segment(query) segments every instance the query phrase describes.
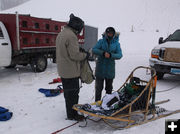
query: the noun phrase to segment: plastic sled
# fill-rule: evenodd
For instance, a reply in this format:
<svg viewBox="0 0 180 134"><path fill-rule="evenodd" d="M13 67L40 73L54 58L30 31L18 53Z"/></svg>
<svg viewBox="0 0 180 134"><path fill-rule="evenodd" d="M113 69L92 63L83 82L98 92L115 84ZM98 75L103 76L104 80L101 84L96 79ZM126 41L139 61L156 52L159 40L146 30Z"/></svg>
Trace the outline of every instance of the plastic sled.
<svg viewBox="0 0 180 134"><path fill-rule="evenodd" d="M117 103L118 107L115 108L110 110L92 110L91 108L87 109L89 105L85 104L77 104L73 106L73 110L74 109L84 115L89 119L97 122L98 121L103 121L110 126L114 128L122 129L131 127L139 125L170 115L180 112L180 110L170 111L169 111L164 108L159 107L158 105L169 101L170 100L166 100L159 102L155 102L156 85L157 79L156 73L154 69L149 67L139 66L132 71L122 86L117 90L118 94L120 94L123 92L127 92L126 90L127 90L130 84L134 83L130 89L134 89L129 91L128 90L128 94L131 94L131 97L126 101L125 102L127 103ZM101 101L93 103L89 106L97 105L101 105L102 103L102 99ZM132 93L134 92L135 89L136 93Z"/></svg>

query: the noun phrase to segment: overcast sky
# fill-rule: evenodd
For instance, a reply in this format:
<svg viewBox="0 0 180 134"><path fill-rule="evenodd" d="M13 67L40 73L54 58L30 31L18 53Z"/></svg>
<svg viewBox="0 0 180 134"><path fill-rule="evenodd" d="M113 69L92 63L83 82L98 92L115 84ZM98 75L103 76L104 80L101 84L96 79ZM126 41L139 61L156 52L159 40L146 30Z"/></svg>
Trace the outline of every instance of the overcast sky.
<svg viewBox="0 0 180 134"><path fill-rule="evenodd" d="M3 10L4 10L14 7L30 0L0 0L0 11Z"/></svg>
<svg viewBox="0 0 180 134"><path fill-rule="evenodd" d="M84 20L86 24L98 27L101 33L107 26L113 26L120 31L130 31L132 26L133 26L135 30L155 31L156 29L163 30L167 32L172 31L180 27L180 14L179 16L180 8L180 0L64 0L32 0L12 9L4 11L8 13L18 11L19 13L28 14L39 17L50 18L61 21L69 21L69 14L72 13L80 17Z"/></svg>

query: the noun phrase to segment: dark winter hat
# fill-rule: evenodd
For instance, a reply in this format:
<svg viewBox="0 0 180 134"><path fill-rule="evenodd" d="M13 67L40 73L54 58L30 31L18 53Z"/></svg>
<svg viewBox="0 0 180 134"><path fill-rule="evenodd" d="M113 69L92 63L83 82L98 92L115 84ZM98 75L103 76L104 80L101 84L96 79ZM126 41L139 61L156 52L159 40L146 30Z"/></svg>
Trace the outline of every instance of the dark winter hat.
<svg viewBox="0 0 180 134"><path fill-rule="evenodd" d="M113 33L114 36L115 32L115 29L112 27L107 27L105 31L106 35L108 33Z"/></svg>
<svg viewBox="0 0 180 134"><path fill-rule="evenodd" d="M77 31L79 33L80 33L84 26L84 21L78 17L74 16L74 14L70 14L70 19L68 25L70 27Z"/></svg>

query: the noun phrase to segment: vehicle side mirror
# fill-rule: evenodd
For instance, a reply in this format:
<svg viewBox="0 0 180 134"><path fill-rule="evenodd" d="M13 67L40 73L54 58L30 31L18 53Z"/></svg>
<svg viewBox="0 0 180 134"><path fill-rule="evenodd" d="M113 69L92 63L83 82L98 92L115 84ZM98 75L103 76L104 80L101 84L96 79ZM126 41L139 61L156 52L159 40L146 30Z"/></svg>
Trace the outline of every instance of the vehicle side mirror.
<svg viewBox="0 0 180 134"><path fill-rule="evenodd" d="M163 37L160 37L159 40L159 44L161 44L165 41L163 41Z"/></svg>

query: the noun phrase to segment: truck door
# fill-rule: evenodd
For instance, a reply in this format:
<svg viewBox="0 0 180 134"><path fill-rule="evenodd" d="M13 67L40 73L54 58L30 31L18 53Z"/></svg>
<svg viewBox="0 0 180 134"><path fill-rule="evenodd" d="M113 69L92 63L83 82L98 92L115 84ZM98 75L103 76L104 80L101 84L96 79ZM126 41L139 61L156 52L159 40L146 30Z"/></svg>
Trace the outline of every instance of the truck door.
<svg viewBox="0 0 180 134"><path fill-rule="evenodd" d="M9 66L11 62L12 49L10 39L7 31L3 23L1 21L0 24L0 64L1 68L3 66Z"/></svg>

